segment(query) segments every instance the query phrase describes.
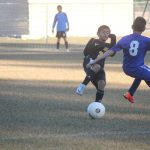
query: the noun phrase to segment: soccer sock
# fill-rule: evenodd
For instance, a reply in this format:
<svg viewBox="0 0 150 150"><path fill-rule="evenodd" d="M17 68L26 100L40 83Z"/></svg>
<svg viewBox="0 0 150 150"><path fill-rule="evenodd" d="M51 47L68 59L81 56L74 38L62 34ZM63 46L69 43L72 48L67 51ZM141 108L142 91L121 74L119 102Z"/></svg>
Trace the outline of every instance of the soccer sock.
<svg viewBox="0 0 150 150"><path fill-rule="evenodd" d="M67 50L68 48L68 42L65 42L65 46Z"/></svg>
<svg viewBox="0 0 150 150"><path fill-rule="evenodd" d="M90 81L91 80L87 77L89 76L86 76L83 82L82 83L82 84L87 85Z"/></svg>
<svg viewBox="0 0 150 150"><path fill-rule="evenodd" d="M132 84L129 90L127 91L133 96L139 85L140 85L141 81L140 79L135 79Z"/></svg>
<svg viewBox="0 0 150 150"><path fill-rule="evenodd" d="M58 41L56 45L57 47L58 50L59 48L60 43Z"/></svg>
<svg viewBox="0 0 150 150"><path fill-rule="evenodd" d="M95 102L101 102L104 95L104 91L102 90L97 89L96 98Z"/></svg>

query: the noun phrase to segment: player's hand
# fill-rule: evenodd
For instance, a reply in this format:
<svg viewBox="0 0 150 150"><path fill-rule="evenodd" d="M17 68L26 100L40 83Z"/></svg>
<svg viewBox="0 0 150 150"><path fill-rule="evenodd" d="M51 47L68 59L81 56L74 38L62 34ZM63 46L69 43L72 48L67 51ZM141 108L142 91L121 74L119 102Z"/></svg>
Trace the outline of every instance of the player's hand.
<svg viewBox="0 0 150 150"><path fill-rule="evenodd" d="M52 29L52 33L54 33L54 29Z"/></svg>
<svg viewBox="0 0 150 150"><path fill-rule="evenodd" d="M90 62L87 64L91 65L95 64L95 60L91 59L90 58Z"/></svg>
<svg viewBox="0 0 150 150"><path fill-rule="evenodd" d="M66 31L69 31L69 28L67 28Z"/></svg>
<svg viewBox="0 0 150 150"><path fill-rule="evenodd" d="M90 58L90 59L89 63L85 66L88 68L90 68L94 63L95 65L95 61L94 60Z"/></svg>
<svg viewBox="0 0 150 150"><path fill-rule="evenodd" d="M87 64L86 67L88 69L92 66L89 64Z"/></svg>

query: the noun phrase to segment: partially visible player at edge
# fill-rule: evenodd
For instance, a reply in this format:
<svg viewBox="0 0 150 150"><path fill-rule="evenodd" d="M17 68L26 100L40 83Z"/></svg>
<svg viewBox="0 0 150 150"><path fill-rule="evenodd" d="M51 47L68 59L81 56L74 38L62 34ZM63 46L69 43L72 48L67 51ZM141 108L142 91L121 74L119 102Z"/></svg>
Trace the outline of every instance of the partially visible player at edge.
<svg viewBox="0 0 150 150"><path fill-rule="evenodd" d="M63 38L65 45L66 51L69 52L68 45L67 36L66 31L69 31L69 23L67 15L65 12L62 12L62 6L60 5L57 6L58 13L55 15L52 27L52 32L54 32L55 25L57 24L57 34L56 32L57 41L56 46L57 50L59 50L60 44L60 39Z"/></svg>
<svg viewBox="0 0 150 150"><path fill-rule="evenodd" d="M88 63L87 68L101 60L106 58L106 57L110 56L115 52L119 52L117 51L123 50L123 70L125 74L131 77L135 78L134 81L129 90L125 95L124 93L124 97L132 103L134 103L134 97L132 96L138 87L141 81L143 79L150 88L150 68L146 65L145 64L144 60L146 53L146 52L150 50L150 38L145 36L143 36L141 35L144 30L145 32L146 24L146 20L142 17L137 17L134 21L132 26L133 32L132 34L125 36L120 40L118 41L116 45L102 55L98 57L94 60Z"/></svg>
<svg viewBox="0 0 150 150"><path fill-rule="evenodd" d="M90 81L91 81L96 88L97 90L96 96L96 100L94 101L99 101L99 103L102 99L104 94L104 88L106 83L105 74L104 68L105 60L102 60L96 63L98 64L93 67L88 69L87 70L86 66L89 62L90 60L94 59L99 55L101 55L111 47L115 44L116 44L116 37L114 34L110 34L110 32L111 32L109 27L105 25L103 25L99 27L97 32L98 38L98 39L91 38L86 45L83 52L84 52L84 56L83 67L86 73L86 76L82 83L83 84L80 84L76 90L76 92L78 95L82 95L85 89L85 88ZM106 41L109 37L110 39L110 43L106 43Z"/></svg>

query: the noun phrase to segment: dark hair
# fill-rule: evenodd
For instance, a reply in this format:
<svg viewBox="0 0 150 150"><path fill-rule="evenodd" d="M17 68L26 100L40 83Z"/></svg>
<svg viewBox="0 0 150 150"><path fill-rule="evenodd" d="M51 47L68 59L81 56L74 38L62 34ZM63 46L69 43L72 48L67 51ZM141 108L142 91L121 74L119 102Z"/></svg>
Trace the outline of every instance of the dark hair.
<svg viewBox="0 0 150 150"><path fill-rule="evenodd" d="M98 35L100 31L105 28L109 29L110 33L111 31L109 27L110 26L104 25L102 25L98 28L97 33Z"/></svg>
<svg viewBox="0 0 150 150"><path fill-rule="evenodd" d="M59 5L56 7L59 8L59 7L62 8L62 7L63 6Z"/></svg>
<svg viewBox="0 0 150 150"><path fill-rule="evenodd" d="M146 26L146 20L142 17L137 17L134 21L132 27L133 30L136 31L143 32L145 30Z"/></svg>

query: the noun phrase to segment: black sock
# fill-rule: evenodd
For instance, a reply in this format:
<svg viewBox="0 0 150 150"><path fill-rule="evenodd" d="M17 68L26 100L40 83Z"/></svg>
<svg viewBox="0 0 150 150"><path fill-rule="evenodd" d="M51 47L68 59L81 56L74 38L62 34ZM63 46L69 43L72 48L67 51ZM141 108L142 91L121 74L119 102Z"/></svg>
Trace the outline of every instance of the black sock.
<svg viewBox="0 0 150 150"><path fill-rule="evenodd" d="M65 46L67 50L68 48L68 42L65 42Z"/></svg>
<svg viewBox="0 0 150 150"><path fill-rule="evenodd" d="M59 48L60 43L58 41L56 45L57 47L58 50Z"/></svg>
<svg viewBox="0 0 150 150"><path fill-rule="evenodd" d="M86 76L83 82L82 83L82 84L86 85L90 82L90 78L87 76Z"/></svg>
<svg viewBox="0 0 150 150"><path fill-rule="evenodd" d="M94 101L99 102L101 102L104 95L104 91L103 90L99 90L98 88L96 95L96 100Z"/></svg>

